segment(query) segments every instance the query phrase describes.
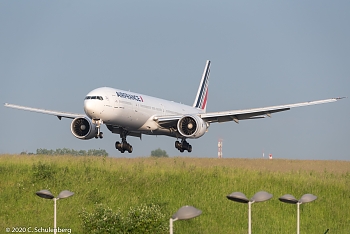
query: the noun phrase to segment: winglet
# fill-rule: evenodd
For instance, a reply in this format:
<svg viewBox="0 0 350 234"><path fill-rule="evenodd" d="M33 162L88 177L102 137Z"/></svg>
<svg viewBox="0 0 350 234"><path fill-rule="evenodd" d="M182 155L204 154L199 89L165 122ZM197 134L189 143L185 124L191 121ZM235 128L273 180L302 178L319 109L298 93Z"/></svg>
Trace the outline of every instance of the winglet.
<svg viewBox="0 0 350 234"><path fill-rule="evenodd" d="M208 60L207 60L202 77L197 93L197 95L194 102L193 107L198 108L204 110L204 113L206 110L207 101L208 93L209 78L210 72L210 66L211 62Z"/></svg>

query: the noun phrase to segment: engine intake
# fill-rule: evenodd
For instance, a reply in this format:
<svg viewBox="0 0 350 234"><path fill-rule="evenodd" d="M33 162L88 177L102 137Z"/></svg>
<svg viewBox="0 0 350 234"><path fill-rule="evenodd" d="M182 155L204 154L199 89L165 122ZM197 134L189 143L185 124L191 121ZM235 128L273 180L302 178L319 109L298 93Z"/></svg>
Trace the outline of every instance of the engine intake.
<svg viewBox="0 0 350 234"><path fill-rule="evenodd" d="M97 124L92 123L90 119L86 117L82 118L81 117L73 120L71 124L71 131L73 135L77 138L82 139L90 139L97 136L98 131L96 125Z"/></svg>
<svg viewBox="0 0 350 234"><path fill-rule="evenodd" d="M198 138L205 134L209 126L209 124L201 119L201 118L195 115L186 115L181 118L178 122L177 127L179 133L183 136L187 138Z"/></svg>

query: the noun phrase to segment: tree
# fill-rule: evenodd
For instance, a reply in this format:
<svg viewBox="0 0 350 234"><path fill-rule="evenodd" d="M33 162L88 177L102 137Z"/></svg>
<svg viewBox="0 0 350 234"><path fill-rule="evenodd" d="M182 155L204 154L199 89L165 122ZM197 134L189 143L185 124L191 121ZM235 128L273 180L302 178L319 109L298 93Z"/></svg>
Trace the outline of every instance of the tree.
<svg viewBox="0 0 350 234"><path fill-rule="evenodd" d="M151 151L151 157L169 157L166 152L166 151L159 148L158 149Z"/></svg>

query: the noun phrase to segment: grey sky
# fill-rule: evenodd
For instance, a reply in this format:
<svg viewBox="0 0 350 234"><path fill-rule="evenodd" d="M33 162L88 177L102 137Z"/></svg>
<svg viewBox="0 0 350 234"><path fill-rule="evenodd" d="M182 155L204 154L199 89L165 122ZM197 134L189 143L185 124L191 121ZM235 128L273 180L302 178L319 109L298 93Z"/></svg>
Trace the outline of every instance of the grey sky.
<svg viewBox="0 0 350 234"><path fill-rule="evenodd" d="M83 113L83 99L88 92L95 88L105 86L128 90L192 105L206 60L212 61L207 112L259 107L315 100L349 95L350 87L350 13L350 2L346 1L118 1L0 1L0 101L46 109ZM111 133L103 125L104 139L81 141L70 133L70 120L59 121L56 117L11 109L0 106L2 129L0 137L0 153L34 152L38 148L106 149L111 156L123 157L148 156L152 150L159 147L166 150L170 156L217 157L217 139L223 138L223 157L256 158L272 153L275 158L306 159L326 159L349 160L350 107L349 98L335 103L293 109L262 120L253 120L211 125L207 134L196 140L189 140L193 147L193 152L181 154L174 148L174 138L143 136L142 141L137 138L127 138L134 148L133 154L121 154L113 147L119 136Z"/></svg>

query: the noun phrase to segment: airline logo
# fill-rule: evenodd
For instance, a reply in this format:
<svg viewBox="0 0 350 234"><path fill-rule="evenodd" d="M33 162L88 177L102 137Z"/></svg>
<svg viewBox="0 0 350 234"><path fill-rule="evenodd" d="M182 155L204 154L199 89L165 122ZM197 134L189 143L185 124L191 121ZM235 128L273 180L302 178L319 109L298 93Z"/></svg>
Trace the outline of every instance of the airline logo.
<svg viewBox="0 0 350 234"><path fill-rule="evenodd" d="M130 100L134 100L139 102L143 102L142 96L134 95L122 92L116 92L117 96L123 98L129 99Z"/></svg>
<svg viewBox="0 0 350 234"><path fill-rule="evenodd" d="M205 110L206 108L207 100L208 92L208 88L206 88L205 92L204 92L200 103L199 104L198 108Z"/></svg>
<svg viewBox="0 0 350 234"><path fill-rule="evenodd" d="M208 95L209 75L210 75L210 61L207 61L207 62L203 75L199 89L197 95L196 100L194 104L194 107L199 108L203 110L206 110L207 99Z"/></svg>

